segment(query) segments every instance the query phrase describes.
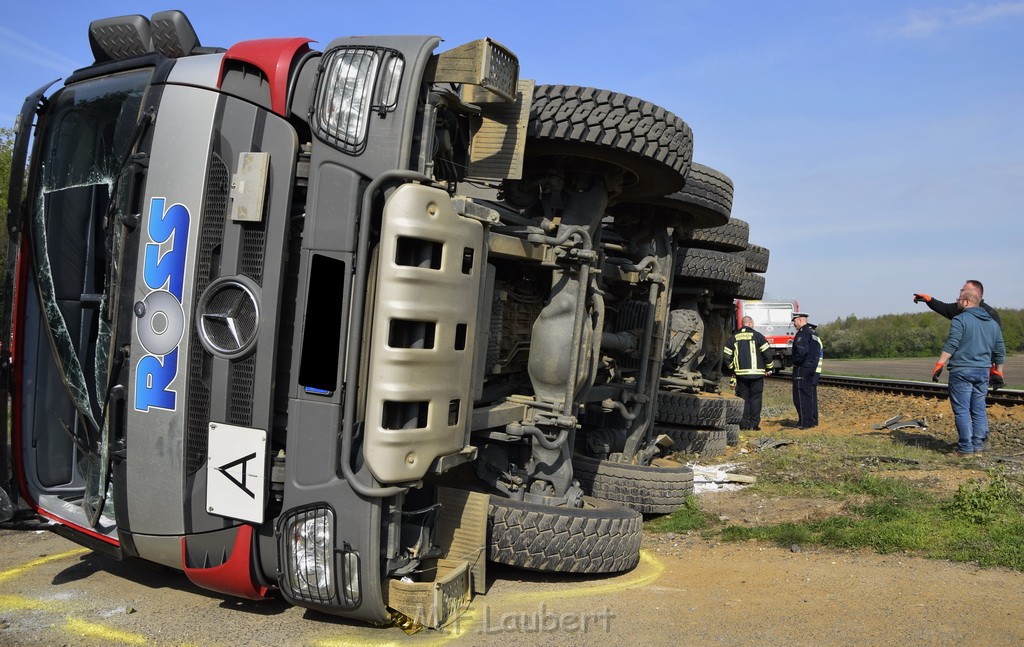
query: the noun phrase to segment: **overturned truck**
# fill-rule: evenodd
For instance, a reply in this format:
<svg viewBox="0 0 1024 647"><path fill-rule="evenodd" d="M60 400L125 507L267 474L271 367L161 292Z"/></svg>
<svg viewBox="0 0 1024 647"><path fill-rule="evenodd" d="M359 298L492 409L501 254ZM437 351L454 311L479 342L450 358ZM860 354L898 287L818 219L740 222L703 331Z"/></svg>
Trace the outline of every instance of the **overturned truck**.
<svg viewBox="0 0 1024 647"><path fill-rule="evenodd" d="M94 60L50 94L47 85L28 97L19 118L10 186L8 263L2 384L10 393L12 477L4 476L5 494L55 522L54 531L119 559L141 558L180 569L199 586L236 596L261 599L277 591L294 604L375 623L401 619L437 627L452 619L482 585L487 560L529 569L590 574L629 570L638 562L642 514L678 508L693 487L689 469L660 461L672 442L656 428L659 388L669 353L679 232L726 225L729 210L686 182L691 169L692 133L684 121L661 107L610 91L521 81L516 55L489 38L437 53L439 37L339 37L319 52L303 37L242 42L226 49L203 46L182 12L100 19L88 27Z"/></svg>

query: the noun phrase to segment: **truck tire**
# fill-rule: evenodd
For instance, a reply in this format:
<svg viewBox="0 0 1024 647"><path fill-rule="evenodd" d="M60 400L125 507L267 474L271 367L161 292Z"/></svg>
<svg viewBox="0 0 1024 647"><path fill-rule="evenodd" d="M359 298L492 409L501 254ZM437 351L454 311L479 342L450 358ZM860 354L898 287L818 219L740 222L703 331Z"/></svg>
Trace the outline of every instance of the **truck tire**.
<svg viewBox="0 0 1024 647"><path fill-rule="evenodd" d="M727 445L727 433L725 429L706 429L657 425L655 429L655 434L666 434L673 439L672 449L677 452L687 454L698 454L703 458L719 456L725 453Z"/></svg>
<svg viewBox="0 0 1024 647"><path fill-rule="evenodd" d="M749 235L749 224L743 220L732 218L726 223L718 227L708 228L686 229L677 230L676 234L681 243L690 247L698 247L726 252L739 252L747 250Z"/></svg>
<svg viewBox="0 0 1024 647"><path fill-rule="evenodd" d="M676 252L675 263L675 272L677 276L689 279L697 279L703 282L722 283L737 286L745 279L745 270L743 260L732 254L712 250L697 248L681 248Z"/></svg>
<svg viewBox="0 0 1024 647"><path fill-rule="evenodd" d="M717 396L711 396L665 391L659 391L658 396L657 421L677 425L683 425L695 427L720 427L726 423L725 397Z"/></svg>
<svg viewBox="0 0 1024 647"><path fill-rule="evenodd" d="M740 428L738 424L727 424L725 427L727 446L734 447L739 444L740 436Z"/></svg>
<svg viewBox="0 0 1024 647"><path fill-rule="evenodd" d="M762 273L766 272L769 265L769 261L770 253L768 249L762 246L750 243L745 251L738 254L744 261L746 270L752 272Z"/></svg>
<svg viewBox="0 0 1024 647"><path fill-rule="evenodd" d="M693 470L681 464L677 467L665 467L624 464L578 455L573 457L573 474L585 492L596 498L623 504L643 514L668 514L684 506L688 495L693 493Z"/></svg>
<svg viewBox="0 0 1024 647"><path fill-rule="evenodd" d="M491 495L489 510L489 559L494 562L528 570L569 573L615 573L632 569L638 564L643 521L640 513L625 506L585 496L583 508L563 508L513 500Z"/></svg>
<svg viewBox="0 0 1024 647"><path fill-rule="evenodd" d="M692 163L682 190L673 196L678 200L690 205L691 210L696 213L709 212L726 219L725 225L731 213L734 191L733 182L728 176L710 167L696 163Z"/></svg>
<svg viewBox="0 0 1024 647"><path fill-rule="evenodd" d="M746 272L743 280L739 285L734 294L734 298L748 300L759 300L763 298L765 286L765 279L764 275L750 272Z"/></svg>
<svg viewBox="0 0 1024 647"><path fill-rule="evenodd" d="M726 404L726 415L725 422L728 424L738 424L742 422L744 406L744 401L740 398L732 395L724 397Z"/></svg>
<svg viewBox="0 0 1024 647"><path fill-rule="evenodd" d="M528 167L530 158L550 156L567 156L607 162L626 170L630 176L618 198L660 196L680 190L690 170L693 147L692 131L685 121L663 108L631 96L589 87L558 85L539 85L535 87L527 131L526 154Z"/></svg>
<svg viewBox="0 0 1024 647"><path fill-rule="evenodd" d="M693 162L682 190L671 195L641 199L624 203L619 202L610 209L610 213L616 217L623 215L649 220L660 218L676 229L717 227L727 223L731 212L733 196L733 184L730 178L712 168Z"/></svg>

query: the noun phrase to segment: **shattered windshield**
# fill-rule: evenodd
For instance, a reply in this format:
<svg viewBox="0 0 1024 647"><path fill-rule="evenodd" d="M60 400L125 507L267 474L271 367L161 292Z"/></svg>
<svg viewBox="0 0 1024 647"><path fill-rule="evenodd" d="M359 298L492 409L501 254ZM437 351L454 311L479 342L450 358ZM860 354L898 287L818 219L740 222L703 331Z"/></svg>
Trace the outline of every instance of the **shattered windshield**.
<svg viewBox="0 0 1024 647"><path fill-rule="evenodd" d="M116 286L123 229L109 206L120 186L118 179L136 138L144 94L153 72L147 68L71 84L52 97L38 136L35 191L29 227L32 263L47 333L67 392L77 411L78 419L65 422L77 446L94 462L100 457L102 475L89 474L91 482L106 482L106 441L105 406L112 367L110 349L114 334L107 286Z"/></svg>

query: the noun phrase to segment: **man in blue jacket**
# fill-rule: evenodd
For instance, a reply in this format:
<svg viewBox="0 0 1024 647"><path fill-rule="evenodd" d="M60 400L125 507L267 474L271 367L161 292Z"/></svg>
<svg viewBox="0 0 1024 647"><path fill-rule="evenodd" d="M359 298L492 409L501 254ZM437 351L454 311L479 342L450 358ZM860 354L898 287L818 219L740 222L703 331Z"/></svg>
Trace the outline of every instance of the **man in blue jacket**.
<svg viewBox="0 0 1024 647"><path fill-rule="evenodd" d="M822 344L816 332L816 326L808 323L808 314L797 312L792 315L793 324L797 329L792 348L793 377L792 382L793 401L798 413L798 429L807 429L818 425L817 385L821 375L823 356Z"/></svg>
<svg viewBox="0 0 1024 647"><path fill-rule="evenodd" d="M933 371L932 380L937 382L944 366L949 369L948 390L958 435L957 456L970 456L984 451L988 433L988 425L985 400L992 370L993 386L1002 386L1005 357L1005 345L999 324L981 307L981 294L977 289L967 288L960 294L959 305L963 312L953 318L949 334Z"/></svg>
<svg viewBox="0 0 1024 647"><path fill-rule="evenodd" d="M934 298L927 294L914 293L914 303L924 301L930 309L946 318L951 320L961 312L960 297L954 302L947 303ZM979 306L985 310L1001 328L1001 320L997 310L984 301L984 288L982 283L975 279L968 279L961 289L960 294L969 289L976 290L982 299ZM1002 384L1002 375L996 375L996 368L993 364L990 370L990 385L998 389Z"/></svg>
<svg viewBox="0 0 1024 647"><path fill-rule="evenodd" d="M925 302L930 309L946 318L951 320L960 313L959 299L955 302L947 303L934 298L927 294L921 293L915 293L913 299L914 303ZM983 285L980 281L973 279L968 279L961 289L961 296L965 290L973 289L978 292L982 299L980 305L1001 327L1001 321L997 311L984 301L983 297L984 293Z"/></svg>

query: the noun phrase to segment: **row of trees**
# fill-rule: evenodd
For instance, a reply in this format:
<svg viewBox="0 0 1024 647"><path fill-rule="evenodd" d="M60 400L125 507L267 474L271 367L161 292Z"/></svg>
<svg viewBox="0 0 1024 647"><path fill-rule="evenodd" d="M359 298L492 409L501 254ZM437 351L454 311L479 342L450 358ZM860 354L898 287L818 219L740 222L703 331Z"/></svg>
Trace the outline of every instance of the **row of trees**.
<svg viewBox="0 0 1024 647"><path fill-rule="evenodd" d="M0 214L6 214L8 199L8 185L9 177L12 161L15 136L12 128L0 127Z"/></svg>
<svg viewBox="0 0 1024 647"><path fill-rule="evenodd" d="M851 358L896 358L938 356L949 331L950 322L943 317L930 311L924 313L885 315L879 317L860 319L853 315L819 326L818 331L828 357L840 359ZM998 309L1001 320L1004 339L1008 353L1024 351L1024 310Z"/></svg>
<svg viewBox="0 0 1024 647"><path fill-rule="evenodd" d="M6 253L8 237L6 222L6 217L8 202L9 180L14 148L15 136L13 129L0 126L0 286L2 286L6 270Z"/></svg>

